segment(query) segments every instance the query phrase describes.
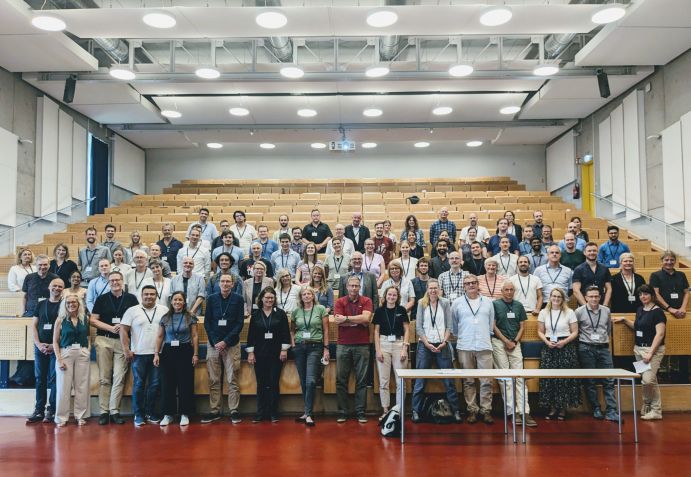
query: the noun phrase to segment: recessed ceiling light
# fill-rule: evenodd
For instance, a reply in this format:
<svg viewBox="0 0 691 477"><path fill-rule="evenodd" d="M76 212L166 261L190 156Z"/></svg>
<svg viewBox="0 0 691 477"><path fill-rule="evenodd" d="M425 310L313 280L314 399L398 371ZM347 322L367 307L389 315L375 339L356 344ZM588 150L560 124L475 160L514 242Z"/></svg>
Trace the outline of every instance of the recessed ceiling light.
<svg viewBox="0 0 691 477"><path fill-rule="evenodd" d="M537 76L550 76L555 74L559 72L559 67L554 64L539 64L533 69L533 74Z"/></svg>
<svg viewBox="0 0 691 477"><path fill-rule="evenodd" d="M282 27L286 25L288 21L286 15L278 11L266 11L256 16L255 20L258 25L264 28L271 29L277 29Z"/></svg>
<svg viewBox="0 0 691 477"><path fill-rule="evenodd" d="M505 106L507 107L503 107L500 109L500 113L506 115L511 115L515 114L521 110L522 109L518 106Z"/></svg>
<svg viewBox="0 0 691 477"><path fill-rule="evenodd" d="M175 110L162 110L161 113L162 116L173 119L179 118L183 115L181 113Z"/></svg>
<svg viewBox="0 0 691 477"><path fill-rule="evenodd" d="M311 148L316 149L324 149L326 148L326 144L318 142L311 144Z"/></svg>
<svg viewBox="0 0 691 477"><path fill-rule="evenodd" d="M136 78L135 73L129 69L119 66L117 66L110 69L109 74L113 77L117 79L124 80L132 80Z"/></svg>
<svg viewBox="0 0 691 477"><path fill-rule="evenodd" d="M501 6L499 7L493 7L486 10L480 17L480 24L487 26L497 26L502 25L510 21L512 17L512 12L510 8L506 6Z"/></svg>
<svg viewBox="0 0 691 477"><path fill-rule="evenodd" d="M33 26L42 30L49 31L61 31L66 29L66 23L62 20L56 17L52 16L45 15L41 15L32 18L31 22Z"/></svg>
<svg viewBox="0 0 691 477"><path fill-rule="evenodd" d="M313 109L305 108L306 109L301 109L297 111L297 114L302 117L313 117L317 115L317 111Z"/></svg>
<svg viewBox="0 0 691 477"><path fill-rule="evenodd" d="M389 67L385 65L374 65L367 68L365 73L367 77L374 78L382 77L387 75L390 71Z"/></svg>
<svg viewBox="0 0 691 477"><path fill-rule="evenodd" d="M297 66L288 66L281 68L280 73L284 77L292 79L296 79L300 78L304 76L304 70Z"/></svg>
<svg viewBox="0 0 691 477"><path fill-rule="evenodd" d="M624 17L626 13L626 10L623 6L614 4L615 5L609 5L595 12L591 17L591 21L597 24L605 24L614 22Z"/></svg>
<svg viewBox="0 0 691 477"><path fill-rule="evenodd" d="M379 10L373 12L368 15L366 20L368 25L373 27L382 28L390 26L397 22L398 16L394 11L388 10Z"/></svg>
<svg viewBox="0 0 691 477"><path fill-rule="evenodd" d="M426 141L419 141L414 144L414 147L419 148L425 148L430 146L430 143Z"/></svg>
<svg viewBox="0 0 691 477"><path fill-rule="evenodd" d="M274 149L276 147L275 144L269 143L261 143L260 146L260 148L268 150Z"/></svg>
<svg viewBox="0 0 691 477"><path fill-rule="evenodd" d="M220 77L220 72L214 68L208 67L202 67L195 70L195 74L199 77L205 79L216 79Z"/></svg>
<svg viewBox="0 0 691 477"><path fill-rule="evenodd" d="M373 142L364 142L366 143L362 143L361 146L362 148L367 149L375 148L377 147L377 143Z"/></svg>
<svg viewBox="0 0 691 477"><path fill-rule="evenodd" d="M473 73L474 69L472 65L464 64L458 64L450 67L448 72L451 76L458 77L462 77L467 76Z"/></svg>
<svg viewBox="0 0 691 477"><path fill-rule="evenodd" d="M219 149L223 147L224 146L220 143L212 142L208 143L207 142L206 146L211 149Z"/></svg>
<svg viewBox="0 0 691 477"><path fill-rule="evenodd" d="M166 13L156 12L151 12L153 13L148 13L143 16L144 23L150 26L155 28L166 29L174 27L176 24L176 19L171 15Z"/></svg>
<svg viewBox="0 0 691 477"><path fill-rule="evenodd" d="M241 107L234 107L229 109L229 113L232 115L237 116L245 116L249 115L250 111L248 109Z"/></svg>
<svg viewBox="0 0 691 477"><path fill-rule="evenodd" d="M376 108L368 108L363 111L363 115L367 117L377 117L381 116L384 112L380 109Z"/></svg>
<svg viewBox="0 0 691 477"><path fill-rule="evenodd" d="M482 146L483 142L478 140L471 140L473 141L468 141L466 144L466 146L473 148L477 147Z"/></svg>
<svg viewBox="0 0 691 477"><path fill-rule="evenodd" d="M446 106L439 106L441 107L437 107L431 112L435 115L446 115L450 114L453 110L453 108Z"/></svg>

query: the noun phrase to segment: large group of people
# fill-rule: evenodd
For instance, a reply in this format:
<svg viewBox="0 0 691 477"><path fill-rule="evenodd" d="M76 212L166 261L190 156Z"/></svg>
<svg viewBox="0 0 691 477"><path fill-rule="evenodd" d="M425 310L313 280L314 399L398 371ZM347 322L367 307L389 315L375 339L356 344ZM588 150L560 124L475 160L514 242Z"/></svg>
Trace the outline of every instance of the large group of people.
<svg viewBox="0 0 691 477"><path fill-rule="evenodd" d="M194 409L194 369L200 359L200 315L207 339L205 360L209 387L209 412L201 417L202 424L222 419L224 379L227 384L230 421L241 423L239 376L241 357L240 333L247 326L246 361L254 367L257 389L255 422L279 420L280 376L291 349L294 357L305 407L297 421L313 427L316 385L322 378L323 366L335 358L338 423L351 417L366 423L367 393L376 366L382 414L391 409L392 371L410 365L409 347L415 346L415 367L453 368L455 359L461 368L522 368L523 360L520 343L528 317L538 320L538 337L544 344L539 365L543 368L612 368L609 346L613 322L635 330L635 357L651 365L643 375L644 399L643 420L663 417L656 375L664 352L666 316L684 318L690 288L685 274L675 269L676 255L668 250L662 256L662 269L652 275L648 285L635 271L634 258L614 225L609 225L607 243L591 242L578 217L571 218L562 241L556 242L540 211L535 211L532 222L520 225L509 210L492 231L478 224L477 214L470 214L467 226L456 226L443 206L427 237L412 214L400 234L392 232L390 220L374 223L372 234L358 211L349 225L335 224L335 236L315 208L306 227L290 227L288 215L281 215L276 232L270 237L268 224L248 225L244 211L233 212L234 225L221 220L219 233L204 207L182 241L174 237L171 223L162 226L162 240L145 245L136 231L126 247L115 240L116 225L106 224L103 243L97 244L98 230L88 227L75 264L65 243L55 246L53 259L21 250L8 278L10 289L24 292L25 316L34 318L36 405L28 422L52 422L63 427L69 418L72 393L77 424L84 425L89 414L89 348L95 345L99 379L99 424L124 423L120 410L125 378L130 366L134 376L132 403L135 427L150 423L188 425ZM456 421L492 423L492 380L464 380L462 408L453 380L443 379L447 399ZM581 383L570 378L540 381L539 405L547 411L546 419L567 419L567 409L581 404ZM595 419L618 420L612 380L604 380L605 408L600 407L595 381L584 382L585 394ZM506 413L529 426L537 426L519 382L515 406L506 404ZM413 422L422 420L425 382L417 379L412 394ZM335 357L330 352L329 320L338 328ZM352 406L347 393L351 374L355 376L355 394ZM634 322L611 317L611 313L636 313ZM567 304L572 295L579 306L573 311ZM95 328L97 338L90 340L90 326ZM417 342L411 342L412 320Z"/></svg>

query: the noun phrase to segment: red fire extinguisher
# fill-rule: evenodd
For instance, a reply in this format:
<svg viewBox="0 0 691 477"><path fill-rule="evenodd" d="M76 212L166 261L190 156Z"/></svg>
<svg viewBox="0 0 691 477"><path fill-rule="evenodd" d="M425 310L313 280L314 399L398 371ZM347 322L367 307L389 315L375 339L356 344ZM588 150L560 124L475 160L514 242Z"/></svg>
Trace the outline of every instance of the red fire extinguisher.
<svg viewBox="0 0 691 477"><path fill-rule="evenodd" d="M578 182L575 182L574 184L572 194L573 192L573 199L579 199L580 197L580 186Z"/></svg>

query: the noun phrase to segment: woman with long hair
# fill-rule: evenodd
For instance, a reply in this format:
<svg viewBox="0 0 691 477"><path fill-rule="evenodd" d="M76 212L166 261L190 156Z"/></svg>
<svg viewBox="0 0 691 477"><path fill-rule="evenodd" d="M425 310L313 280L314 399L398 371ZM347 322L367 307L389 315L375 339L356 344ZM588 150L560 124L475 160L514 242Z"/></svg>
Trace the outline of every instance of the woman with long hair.
<svg viewBox="0 0 691 477"><path fill-rule="evenodd" d="M126 253L126 263L133 265L134 261L134 253L138 250L145 251L148 257L149 252L149 248L141 242L141 233L137 230L135 230L130 233L130 242L129 246L125 249Z"/></svg>
<svg viewBox="0 0 691 477"><path fill-rule="evenodd" d="M635 273L635 259L632 253L626 252L621 254L620 259L620 271L612 277L611 313L636 313L642 304L636 292L641 286L645 284L645 279L639 274Z"/></svg>
<svg viewBox="0 0 691 477"><path fill-rule="evenodd" d="M400 239L401 243L408 241L408 233L412 231L415 235L415 243L424 251L426 244L424 238L424 232L420 229L419 225L418 220L415 215L410 215L406 216L404 228L401 233Z"/></svg>
<svg viewBox="0 0 691 477"><path fill-rule="evenodd" d="M288 315L297 307L297 297L300 287L292 283L292 278L288 269L283 268L278 270L275 277L276 283L276 290L277 294L276 299L276 306Z"/></svg>
<svg viewBox="0 0 691 477"><path fill-rule="evenodd" d="M163 276L163 262L158 259L154 259L149 262L149 268L152 273L152 280L156 290L157 298L156 303L165 306L169 306L169 299L171 295L170 289L171 283L171 279Z"/></svg>
<svg viewBox="0 0 691 477"><path fill-rule="evenodd" d="M50 261L49 271L57 275L62 279L66 287L68 287L70 282L70 278L74 272L78 270L77 264L73 261L69 259L70 255L68 246L63 243L58 243L53 250L53 254L54 258Z"/></svg>
<svg viewBox="0 0 691 477"><path fill-rule="evenodd" d="M313 267L318 264L322 266L322 262L318 258L316 245L310 242L305 245L302 259L298 264L295 276L295 283L299 285L304 285L309 283Z"/></svg>
<svg viewBox="0 0 691 477"><path fill-rule="evenodd" d="M325 307L327 314L330 314L333 309L334 303L334 298L333 289L330 287L325 279L326 275L324 267L320 265L316 265L313 269L309 285L315 292L317 302Z"/></svg>
<svg viewBox="0 0 691 477"><path fill-rule="evenodd" d="M126 252L122 246L118 245L113 249L112 254L113 261L112 264L111 271L117 271L125 275L132 269L131 265L125 262L126 258Z"/></svg>
<svg viewBox="0 0 691 477"><path fill-rule="evenodd" d="M14 292L18 292L22 291L23 284L26 276L37 271L36 267L33 265L34 255L30 249L26 248L22 248L17 254L16 260L16 264L11 267L8 273L8 279L7 277L9 291Z"/></svg>

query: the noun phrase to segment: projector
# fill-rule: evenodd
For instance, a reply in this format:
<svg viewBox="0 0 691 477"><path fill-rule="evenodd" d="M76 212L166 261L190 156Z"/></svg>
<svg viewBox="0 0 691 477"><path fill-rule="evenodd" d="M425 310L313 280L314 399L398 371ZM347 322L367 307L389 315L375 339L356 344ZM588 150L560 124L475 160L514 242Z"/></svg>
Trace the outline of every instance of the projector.
<svg viewBox="0 0 691 477"><path fill-rule="evenodd" d="M341 140L343 141L331 141L329 144L329 151L346 152L355 150L356 145L354 141Z"/></svg>

